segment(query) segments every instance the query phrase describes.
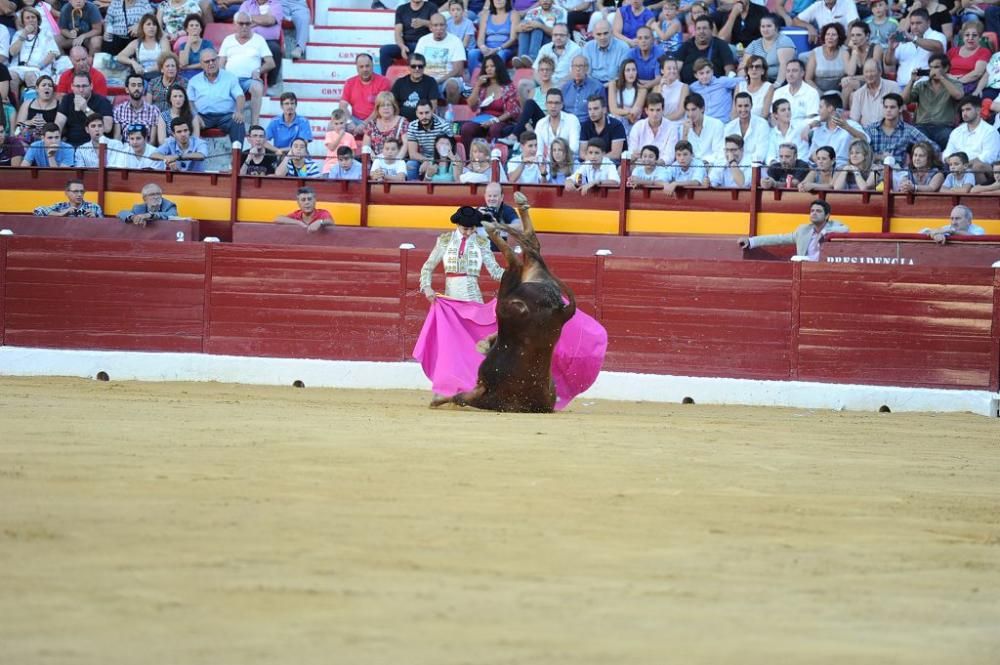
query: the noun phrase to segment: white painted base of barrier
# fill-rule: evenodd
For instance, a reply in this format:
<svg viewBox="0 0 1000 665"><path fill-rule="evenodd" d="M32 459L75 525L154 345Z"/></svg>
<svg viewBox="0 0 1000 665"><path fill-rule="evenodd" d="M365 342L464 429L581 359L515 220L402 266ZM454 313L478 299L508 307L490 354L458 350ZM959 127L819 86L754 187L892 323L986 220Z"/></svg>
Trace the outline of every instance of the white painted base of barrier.
<svg viewBox="0 0 1000 665"><path fill-rule="evenodd" d="M265 385L289 385L301 380L305 386L353 389L401 389L430 390L430 384L416 362L337 361L193 354L44 349L0 346L0 376L65 376L93 378L103 371L112 380L167 381L213 381ZM579 398L678 403L689 399L697 404L718 404L846 410L876 411L885 406L893 412L968 412L1000 418L1000 393L985 391L736 379L602 372L595 384Z"/></svg>

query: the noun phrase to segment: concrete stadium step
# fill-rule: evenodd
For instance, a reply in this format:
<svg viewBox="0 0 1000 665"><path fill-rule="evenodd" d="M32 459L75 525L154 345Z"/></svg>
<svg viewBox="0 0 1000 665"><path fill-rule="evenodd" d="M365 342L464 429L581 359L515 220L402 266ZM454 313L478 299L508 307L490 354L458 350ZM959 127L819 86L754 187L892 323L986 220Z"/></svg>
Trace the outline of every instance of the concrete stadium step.
<svg viewBox="0 0 1000 665"><path fill-rule="evenodd" d="M299 98L339 100L343 94L344 80L323 82L319 81L298 80L285 78L283 82L283 90L289 92L294 92Z"/></svg>
<svg viewBox="0 0 1000 665"><path fill-rule="evenodd" d="M372 57L376 64L378 63L379 46L371 45L339 44L323 44L311 42L307 44L307 54L308 58L305 62L314 61L343 62L354 63L358 55L366 54Z"/></svg>
<svg viewBox="0 0 1000 665"><path fill-rule="evenodd" d="M379 46L394 42L394 31L390 24L390 27L376 28L356 28L352 26L313 26L310 35L311 41L320 44L346 44L370 46Z"/></svg>
<svg viewBox="0 0 1000 665"><path fill-rule="evenodd" d="M326 26L350 26L354 28L393 28L395 15L394 10L348 9L331 7L328 11L324 21Z"/></svg>
<svg viewBox="0 0 1000 665"><path fill-rule="evenodd" d="M297 61L289 64L283 69L282 74L285 80L325 82L338 81L344 81L351 77L356 75L356 68L353 62L331 62L309 61Z"/></svg>

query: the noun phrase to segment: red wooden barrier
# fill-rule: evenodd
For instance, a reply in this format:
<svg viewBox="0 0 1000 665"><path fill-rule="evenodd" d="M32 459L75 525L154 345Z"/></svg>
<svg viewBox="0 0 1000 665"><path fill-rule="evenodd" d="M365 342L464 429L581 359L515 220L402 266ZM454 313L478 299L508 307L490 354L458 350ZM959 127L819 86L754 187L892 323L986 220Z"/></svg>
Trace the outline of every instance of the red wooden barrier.
<svg viewBox="0 0 1000 665"><path fill-rule="evenodd" d="M17 236L66 237L82 239L114 239L134 241L151 241L190 242L198 240L199 225L197 221L166 220L153 222L145 227L140 227L122 222L116 218L86 218L40 217L28 215L1 215L0 220L0 229L9 229Z"/></svg>

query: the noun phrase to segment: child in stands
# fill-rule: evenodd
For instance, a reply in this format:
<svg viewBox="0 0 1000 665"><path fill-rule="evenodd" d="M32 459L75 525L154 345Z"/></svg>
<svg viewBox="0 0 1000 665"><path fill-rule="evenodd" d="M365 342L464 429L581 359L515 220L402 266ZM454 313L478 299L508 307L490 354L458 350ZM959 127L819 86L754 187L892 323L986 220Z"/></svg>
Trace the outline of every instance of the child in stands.
<svg viewBox="0 0 1000 665"><path fill-rule="evenodd" d="M328 128L323 142L327 152L322 171L325 175L336 165L338 158L338 149L343 146L350 148L352 153L358 151L355 137L346 129L348 117L346 111L338 108L332 112Z"/></svg>
<svg viewBox="0 0 1000 665"><path fill-rule="evenodd" d="M509 178L511 183L530 184L540 184L542 180L538 163L537 148L537 135L531 130L523 132L519 137L520 151L520 156L509 160L510 170Z"/></svg>
<svg viewBox="0 0 1000 665"><path fill-rule="evenodd" d="M382 149L382 154L374 160L370 174L370 179L374 181L402 182L406 180L406 161L399 158L401 147L401 141L393 136L385 139Z"/></svg>
<svg viewBox="0 0 1000 665"><path fill-rule="evenodd" d="M949 156L946 161L949 168L949 173L946 177L940 191L954 193L968 193L976 183L974 174L968 171L969 159L966 153L960 151Z"/></svg>
<svg viewBox="0 0 1000 665"><path fill-rule="evenodd" d="M665 167L656 165L659 159L659 149L653 145L646 145L641 150L637 164L627 182L627 186L631 188L661 188L667 184L667 171Z"/></svg>

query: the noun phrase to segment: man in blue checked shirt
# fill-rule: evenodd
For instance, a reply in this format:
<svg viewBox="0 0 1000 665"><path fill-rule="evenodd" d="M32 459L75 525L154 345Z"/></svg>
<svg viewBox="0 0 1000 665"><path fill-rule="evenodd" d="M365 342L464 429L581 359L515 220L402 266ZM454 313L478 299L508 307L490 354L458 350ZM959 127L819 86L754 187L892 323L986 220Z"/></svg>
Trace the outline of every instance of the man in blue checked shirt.
<svg viewBox="0 0 1000 665"><path fill-rule="evenodd" d="M84 182L75 179L67 181L65 190L67 201L62 202L47 206L39 206L34 209L34 216L71 217L88 217L95 218L104 216L100 206L84 200L84 196L86 192Z"/></svg>
<svg viewBox="0 0 1000 665"><path fill-rule="evenodd" d="M866 136L869 140L876 161L881 162L888 156L892 156L899 167L903 166L906 162L907 151L910 145L919 142L930 142L929 138L913 125L906 124L900 117L904 104L902 96L896 93L887 93L882 100L883 110L883 119L866 127Z"/></svg>
<svg viewBox="0 0 1000 665"><path fill-rule="evenodd" d="M308 120L297 114L297 96L291 92L285 92L280 97L280 103L282 111L282 115L272 119L266 129L267 144L265 145L266 149L282 155L286 153L292 142L295 138L304 138L307 142L313 139L312 129Z"/></svg>

